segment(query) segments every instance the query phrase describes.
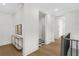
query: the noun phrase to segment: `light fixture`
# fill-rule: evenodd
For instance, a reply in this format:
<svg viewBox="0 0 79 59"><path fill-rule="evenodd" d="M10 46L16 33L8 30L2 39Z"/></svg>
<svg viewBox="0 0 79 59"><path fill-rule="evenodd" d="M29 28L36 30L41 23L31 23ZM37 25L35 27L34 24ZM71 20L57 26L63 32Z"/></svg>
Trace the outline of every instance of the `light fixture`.
<svg viewBox="0 0 79 59"><path fill-rule="evenodd" d="M2 3L3 6L7 5L5 4L7 3Z"/></svg>
<svg viewBox="0 0 79 59"><path fill-rule="evenodd" d="M57 8L53 10L56 12L60 10Z"/></svg>

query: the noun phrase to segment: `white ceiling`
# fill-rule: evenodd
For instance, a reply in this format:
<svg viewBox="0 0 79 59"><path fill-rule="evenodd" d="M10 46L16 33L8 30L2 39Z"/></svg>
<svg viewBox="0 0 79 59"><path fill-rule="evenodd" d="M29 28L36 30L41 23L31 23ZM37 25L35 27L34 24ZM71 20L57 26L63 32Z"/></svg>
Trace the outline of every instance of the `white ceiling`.
<svg viewBox="0 0 79 59"><path fill-rule="evenodd" d="M4 6L1 2L0 5L0 12L3 13L13 14L14 13L17 11L18 4L16 3L6 3Z"/></svg>
<svg viewBox="0 0 79 59"><path fill-rule="evenodd" d="M63 15L65 13L76 10L79 10L79 3L42 3L44 4L41 3L39 4L32 4L32 6L34 6L48 12L49 13L53 15L58 16ZM60 10L56 12L55 9L59 9Z"/></svg>
<svg viewBox="0 0 79 59"><path fill-rule="evenodd" d="M70 12L68 11L78 10L79 8L79 3L27 3L36 8L40 8L39 9L47 12L51 14L56 16L63 15L65 13ZM0 12L8 13L12 14L16 12L18 8L18 3L7 3L4 7L0 2ZM56 12L55 10L54 12L54 9L58 9L60 10Z"/></svg>

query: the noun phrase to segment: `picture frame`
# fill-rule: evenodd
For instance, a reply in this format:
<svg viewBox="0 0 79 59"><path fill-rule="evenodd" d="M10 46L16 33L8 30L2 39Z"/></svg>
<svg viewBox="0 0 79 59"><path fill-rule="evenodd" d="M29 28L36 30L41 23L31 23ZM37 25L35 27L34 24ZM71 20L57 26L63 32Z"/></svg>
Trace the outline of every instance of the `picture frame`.
<svg viewBox="0 0 79 59"><path fill-rule="evenodd" d="M21 35L22 35L22 24L18 24L17 26L16 24L16 29L15 32L16 30L16 34Z"/></svg>

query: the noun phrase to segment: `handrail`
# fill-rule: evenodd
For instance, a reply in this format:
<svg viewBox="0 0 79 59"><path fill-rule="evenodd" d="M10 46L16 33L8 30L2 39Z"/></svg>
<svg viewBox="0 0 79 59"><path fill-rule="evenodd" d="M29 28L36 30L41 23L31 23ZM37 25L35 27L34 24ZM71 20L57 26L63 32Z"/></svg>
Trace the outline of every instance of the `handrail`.
<svg viewBox="0 0 79 59"><path fill-rule="evenodd" d="M79 41L79 40L75 39L65 38L63 39L68 40Z"/></svg>
<svg viewBox="0 0 79 59"><path fill-rule="evenodd" d="M77 42L76 43L75 47L76 45L76 56L78 56L78 46L79 40L75 39L68 38L62 37L62 40L61 43L62 41L61 46L61 52L62 50L61 55L66 56L68 55L66 55L68 51L65 51L68 49L69 51L69 46L70 48L70 53L72 57L73 53L73 51L72 53L73 49L72 45L73 47L73 42Z"/></svg>

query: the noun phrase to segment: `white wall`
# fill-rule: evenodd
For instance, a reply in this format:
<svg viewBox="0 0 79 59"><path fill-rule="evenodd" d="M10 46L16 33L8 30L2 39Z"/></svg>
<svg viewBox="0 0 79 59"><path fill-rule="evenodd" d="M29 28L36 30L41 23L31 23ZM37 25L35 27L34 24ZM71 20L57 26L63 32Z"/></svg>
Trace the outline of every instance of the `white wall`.
<svg viewBox="0 0 79 59"><path fill-rule="evenodd" d="M17 7L17 10L15 14L13 14L13 18L12 23L13 21L13 26L14 34L13 32L14 36L16 34L15 31L15 26L19 24L22 24L23 18L23 8L21 7Z"/></svg>
<svg viewBox="0 0 79 59"><path fill-rule="evenodd" d="M24 4L24 10L23 14L24 12L23 17L23 24L22 22L23 26L23 39L24 37L23 42L23 55L27 55L37 50L38 50L39 46L39 10L41 9L33 7L31 4ZM48 44L52 42L53 40L54 42L53 38L52 29L52 24L51 26L52 22L51 15L50 14L46 14L45 22L46 20L45 24L46 28L45 26L46 38L45 36L46 40L46 44Z"/></svg>
<svg viewBox="0 0 79 59"><path fill-rule="evenodd" d="M32 8L29 4L24 4L24 13L23 17L24 15L23 19L24 17L23 24L23 38L24 36L23 47L24 47L23 50L23 55L27 55L37 50L39 45L38 46L39 33L39 22L38 15L39 17L38 10L36 8Z"/></svg>
<svg viewBox="0 0 79 59"><path fill-rule="evenodd" d="M53 31L52 26L52 18L50 14L48 14L46 15L45 26L45 30L46 38L45 36L46 44L48 44L54 41L53 38L53 34L52 29Z"/></svg>
<svg viewBox="0 0 79 59"><path fill-rule="evenodd" d="M23 14L22 8L18 8L17 12L14 14L15 25L23 23L22 22L22 12Z"/></svg>
<svg viewBox="0 0 79 59"><path fill-rule="evenodd" d="M73 11L65 15L66 21L65 20L66 26L66 30L67 34L69 32L71 32L71 34L79 34L79 11L77 10L75 11Z"/></svg>
<svg viewBox="0 0 79 59"><path fill-rule="evenodd" d="M77 11L73 11L69 13L65 14L65 26L66 24L65 29L66 33L70 33L69 32L71 33L71 38L74 39L78 39L79 41L79 10L75 10ZM73 48L75 48L75 43L72 45L74 45Z"/></svg>
<svg viewBox="0 0 79 59"><path fill-rule="evenodd" d="M55 24L56 24L55 21L55 16L51 15L51 27L52 39L53 43L55 40L54 41L55 38L55 31L56 33Z"/></svg>
<svg viewBox="0 0 79 59"><path fill-rule="evenodd" d="M13 29L12 16L8 14L0 13L0 46L3 45L10 44L11 42L11 34L13 33Z"/></svg>
<svg viewBox="0 0 79 59"><path fill-rule="evenodd" d="M59 38L59 34L58 29L59 28L58 25L57 17L55 16L53 20L55 21L53 21L54 25L53 23L54 27L53 25L54 33L54 39L58 39Z"/></svg>

